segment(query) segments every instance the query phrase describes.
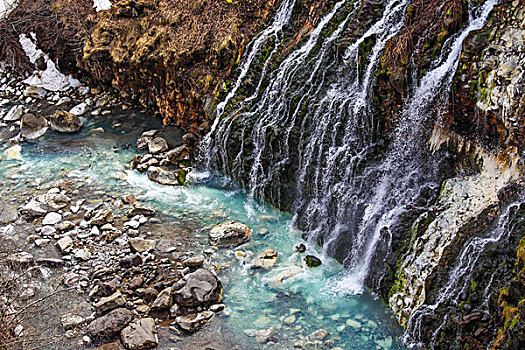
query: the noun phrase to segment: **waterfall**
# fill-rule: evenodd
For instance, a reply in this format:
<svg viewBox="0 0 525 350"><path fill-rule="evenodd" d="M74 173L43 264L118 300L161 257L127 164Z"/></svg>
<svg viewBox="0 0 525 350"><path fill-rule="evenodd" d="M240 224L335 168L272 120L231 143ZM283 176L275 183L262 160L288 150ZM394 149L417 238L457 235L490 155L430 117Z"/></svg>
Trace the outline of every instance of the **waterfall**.
<svg viewBox="0 0 525 350"><path fill-rule="evenodd" d="M379 240L392 240L390 229L409 206L416 204L425 191L439 188L438 161L427 149L427 127L439 110L436 105L445 105L458 62L463 42L467 35L483 26L496 1L489 0L479 8L471 10L468 24L462 31L447 40L441 55L414 88L388 144L382 138L381 122L377 117L371 99L378 63L386 43L402 30L404 15L410 0L387 0L374 22L340 54L348 23L356 12L349 1L341 0L319 22L299 48L287 55L271 73L266 65L253 95L239 103L231 103L253 61L262 54L265 33L255 40L245 58L235 87L217 109L216 119L204 143L210 165L242 182L253 196L258 196L292 212L296 223L310 240L322 244L325 253L340 258L347 269L346 276L331 282L330 289L347 293L361 293L369 276ZM366 43L372 47L364 57L362 48Z"/></svg>
<svg viewBox="0 0 525 350"><path fill-rule="evenodd" d="M431 304L423 304L414 312L410 319L403 337L405 343L411 348L419 348L425 346L421 341L423 336L422 331L422 324L425 316L429 316L434 315L437 309L441 307L445 307L448 302L456 302L461 294L470 287L470 282L474 273L479 267L480 260L490 249L495 249L500 245L505 243L513 230L512 215L519 206L525 204L525 198L522 197L513 203L507 206L499 217L498 220L486 236L474 237L467 243L463 247L455 265L448 273L443 287L436 300ZM439 339L439 334L442 329L449 320L449 310L438 326L433 332L430 347L435 348ZM493 280L489 280L484 295L484 312L488 312L488 302L489 298L488 291L492 285Z"/></svg>

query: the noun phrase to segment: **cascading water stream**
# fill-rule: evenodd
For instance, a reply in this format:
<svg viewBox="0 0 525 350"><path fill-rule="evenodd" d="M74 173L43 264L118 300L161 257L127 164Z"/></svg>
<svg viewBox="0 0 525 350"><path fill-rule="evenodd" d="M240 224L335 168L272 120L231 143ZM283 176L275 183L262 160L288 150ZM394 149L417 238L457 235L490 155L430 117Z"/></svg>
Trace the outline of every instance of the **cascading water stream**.
<svg viewBox="0 0 525 350"><path fill-rule="evenodd" d="M514 208L525 202L525 198L521 198L505 208L504 212L500 215L497 222L487 236L483 237L475 237L463 247L456 264L448 273L446 282L436 301L431 304L423 304L414 312L410 319L403 337L405 343L411 348L419 348L425 345L417 340L422 339L422 323L425 316L434 315L435 311L444 305L448 302L458 300L460 294L470 287L470 282L480 259L489 249L504 242L508 237L512 231L511 224L511 216ZM439 339L438 335L448 320L448 313L441 323L433 332L431 348L436 347ZM487 289L492 285L492 279L488 284ZM485 296L487 301L489 296Z"/></svg>
<svg viewBox="0 0 525 350"><path fill-rule="evenodd" d="M384 145L380 121L376 120L370 96L375 83L375 74L385 44L401 30L408 1L386 1L382 12L369 27L347 47L341 58L338 54L338 46L355 12L348 11L349 2L342 0L321 19L302 46L289 54L272 74L266 88L255 98L261 85L262 77L253 96L238 105L230 106L235 91L221 104L211 131L206 137L206 151L211 165L243 182L254 196L259 196L292 211L295 223L303 230L310 241L322 243L325 253L342 259L347 269L345 276L333 280L326 289L350 294L362 292L381 239L392 240L390 229L425 190L439 188L438 161L428 150L426 127L446 104L465 38L483 26L496 1L488 0L478 8L471 9L468 23L462 31L447 40L441 55L415 87L397 123L387 151L379 151ZM253 45L245 64L262 55L261 46ZM365 43L371 43L371 49L364 57L361 49ZM243 73L236 83L235 92L241 88ZM381 275L383 270L373 272Z"/></svg>

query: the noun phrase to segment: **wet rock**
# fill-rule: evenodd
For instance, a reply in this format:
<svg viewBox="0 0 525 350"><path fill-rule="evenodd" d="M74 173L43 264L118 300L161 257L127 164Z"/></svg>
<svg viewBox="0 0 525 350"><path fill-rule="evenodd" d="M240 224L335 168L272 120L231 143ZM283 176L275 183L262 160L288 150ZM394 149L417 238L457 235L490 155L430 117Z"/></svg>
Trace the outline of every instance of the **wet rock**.
<svg viewBox="0 0 525 350"><path fill-rule="evenodd" d="M110 338L115 336L125 327L132 321L133 317L132 312L123 308L119 308L111 311L107 314L94 320L88 325L86 330L89 335L96 341L100 339L105 339Z"/></svg>
<svg viewBox="0 0 525 350"><path fill-rule="evenodd" d="M58 223L56 226L57 229L62 232L72 229L76 226L75 225L73 222L69 221L65 221Z"/></svg>
<svg viewBox="0 0 525 350"><path fill-rule="evenodd" d="M161 291L156 298L151 307L152 310L163 310L168 309L172 306L173 302L172 293L172 289L173 288L169 287Z"/></svg>
<svg viewBox="0 0 525 350"><path fill-rule="evenodd" d="M94 304L95 311L99 314L103 314L108 311L125 305L126 304L126 300L124 296L122 295L120 291L118 291L113 294L107 297L101 298L100 301Z"/></svg>
<svg viewBox="0 0 525 350"><path fill-rule="evenodd" d="M65 261L61 259L53 258L40 258L35 261L40 265L50 267L57 267L65 265Z"/></svg>
<svg viewBox="0 0 525 350"><path fill-rule="evenodd" d="M202 266L204 262L204 258L202 257L192 257L190 258L186 258L188 259L184 260L184 266L189 267L195 268L196 267L200 267Z"/></svg>
<svg viewBox="0 0 525 350"><path fill-rule="evenodd" d="M328 332L324 329L320 329L316 331L308 336L308 339L312 341L323 341L326 337L328 334Z"/></svg>
<svg viewBox="0 0 525 350"><path fill-rule="evenodd" d="M303 243L299 243L294 246L294 252L301 253L307 252L306 251L306 247Z"/></svg>
<svg viewBox="0 0 525 350"><path fill-rule="evenodd" d="M144 318L132 322L122 330L121 335L121 340L124 346L128 349L145 349L155 347L158 343L156 335L155 323L153 318Z"/></svg>
<svg viewBox="0 0 525 350"><path fill-rule="evenodd" d="M47 120L41 116L36 116L33 114L26 114L22 117L21 126L21 134L26 140L30 141L34 141L43 136L47 132L48 128L47 124L48 124Z"/></svg>
<svg viewBox="0 0 525 350"><path fill-rule="evenodd" d="M133 217L134 216L139 215L150 216L154 216L155 214L155 210L152 209L147 207L136 206L129 211L129 216Z"/></svg>
<svg viewBox="0 0 525 350"><path fill-rule="evenodd" d="M62 219L62 215L58 213L54 212L49 212L44 218L42 222L42 225L54 225L61 221Z"/></svg>
<svg viewBox="0 0 525 350"><path fill-rule="evenodd" d="M9 111L4 117L3 120L7 122L11 122L20 120L20 117L21 119L23 113L23 109L24 109L22 105L19 105L12 107Z"/></svg>
<svg viewBox="0 0 525 350"><path fill-rule="evenodd" d="M209 307L210 311L216 312L216 313L221 311L225 309L225 304L215 304Z"/></svg>
<svg viewBox="0 0 525 350"><path fill-rule="evenodd" d="M185 161L190 160L190 151L189 149L185 144L167 152L166 156L167 158L172 164L177 165L182 162Z"/></svg>
<svg viewBox="0 0 525 350"><path fill-rule="evenodd" d="M85 249L81 249L77 251L74 256L78 259L81 260L86 261L90 259L91 258L91 254L89 250Z"/></svg>
<svg viewBox="0 0 525 350"><path fill-rule="evenodd" d="M187 283L182 288L175 293L174 297L177 304L184 306L194 306L206 304L208 305L222 302L223 288L221 283L213 273L205 269L198 269L198 270L185 276L184 279Z"/></svg>
<svg viewBox="0 0 525 350"><path fill-rule="evenodd" d="M31 97L37 99L41 99L45 97L47 93L47 92L44 88L40 87L32 86L27 86L23 93L24 96L27 97Z"/></svg>
<svg viewBox="0 0 525 350"><path fill-rule="evenodd" d="M155 137L157 138L154 138L148 142L148 150L150 154L158 154L162 152L164 152L168 150L168 146L166 140L160 137Z"/></svg>
<svg viewBox="0 0 525 350"><path fill-rule="evenodd" d="M151 130L144 132L137 141L136 146L136 147L139 151L143 151L147 149L148 149L149 142L153 139L154 136L157 132L157 130Z"/></svg>
<svg viewBox="0 0 525 350"><path fill-rule="evenodd" d="M154 240L145 239L141 238L133 238L129 240L129 242L130 248L134 251L138 253L141 253L149 251L155 248L156 244L156 241Z"/></svg>
<svg viewBox="0 0 525 350"><path fill-rule="evenodd" d="M18 212L16 208L7 204L1 204L0 207L0 225L6 225L16 221L18 218Z"/></svg>
<svg viewBox="0 0 525 350"><path fill-rule="evenodd" d="M265 251L254 260L253 265L256 267L267 269L273 268L277 263L278 258L278 254L276 250L272 249L270 249Z"/></svg>
<svg viewBox="0 0 525 350"><path fill-rule="evenodd" d="M322 261L318 258L312 255L307 255L304 259L306 266L310 267L311 268L320 266L322 263Z"/></svg>
<svg viewBox="0 0 525 350"><path fill-rule="evenodd" d="M63 280L64 285L65 285L68 287L74 287L79 281L80 277L78 274L74 273L68 273L64 275L62 280Z"/></svg>
<svg viewBox="0 0 525 350"><path fill-rule="evenodd" d="M277 275L273 276L272 281L275 283L281 283L286 280L296 276L304 271L300 267L296 266L291 266L279 272Z"/></svg>
<svg viewBox="0 0 525 350"><path fill-rule="evenodd" d="M215 312L209 311L204 311L197 314L191 314L183 316L176 317L176 322L180 328L188 332L193 332L199 329L203 325L213 318Z"/></svg>
<svg viewBox="0 0 525 350"><path fill-rule="evenodd" d="M61 254L65 254L69 251L73 244L73 241L71 237L69 236L65 236L58 240L55 245L60 252Z"/></svg>
<svg viewBox="0 0 525 350"><path fill-rule="evenodd" d="M53 130L64 133L71 133L78 132L82 128L83 124L79 117L71 113L64 111L59 111L54 112L56 113L50 118L50 125Z"/></svg>
<svg viewBox="0 0 525 350"><path fill-rule="evenodd" d="M140 275L140 276L135 277L132 279L127 283L128 289L133 290L134 290L141 287L144 283L145 279L144 280L144 276Z"/></svg>
<svg viewBox="0 0 525 350"><path fill-rule="evenodd" d="M173 305L172 305L169 311L171 317L175 317L181 315L182 313L181 307L179 305L175 304Z"/></svg>
<svg viewBox="0 0 525 350"><path fill-rule="evenodd" d="M154 166L150 166L147 170L147 174L149 179L160 184L165 185L173 185L171 186L183 185L185 181L186 172L182 169L176 170L168 170L158 167Z"/></svg>
<svg viewBox="0 0 525 350"><path fill-rule="evenodd" d="M263 330L259 330L255 332L255 335L257 342L262 343L260 344L266 343L270 340L270 336L271 338L275 333L275 331L273 327L271 327L271 328Z"/></svg>
<svg viewBox="0 0 525 350"><path fill-rule="evenodd" d="M211 241L214 245L223 246L237 245L245 242L249 240L250 236L250 230L248 226L244 224L232 221L228 221L220 224L216 226L210 230L209 235Z"/></svg>

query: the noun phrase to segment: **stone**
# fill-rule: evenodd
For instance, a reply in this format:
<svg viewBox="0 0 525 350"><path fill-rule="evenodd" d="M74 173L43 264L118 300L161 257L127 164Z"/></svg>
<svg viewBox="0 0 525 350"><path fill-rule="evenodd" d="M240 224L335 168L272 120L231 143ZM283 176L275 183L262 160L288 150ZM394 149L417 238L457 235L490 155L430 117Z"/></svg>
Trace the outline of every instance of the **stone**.
<svg viewBox="0 0 525 350"><path fill-rule="evenodd" d="M328 332L324 329L319 329L308 336L309 340L314 341L323 341L326 337L328 334Z"/></svg>
<svg viewBox="0 0 525 350"><path fill-rule="evenodd" d="M68 287L74 287L79 281L80 277L78 274L74 273L68 273L63 276L63 283Z"/></svg>
<svg viewBox="0 0 525 350"><path fill-rule="evenodd" d="M293 315L286 317L283 322L288 325L292 325L296 321L296 317Z"/></svg>
<svg viewBox="0 0 525 350"><path fill-rule="evenodd" d="M62 219L62 215L58 213L54 212L49 212L44 218L42 222L42 225L54 225L61 221Z"/></svg>
<svg viewBox="0 0 525 350"><path fill-rule="evenodd" d="M29 266L34 265L35 261L33 256L29 253L25 252L17 252L19 253L14 253L8 256L7 258L7 262L13 267L25 267Z"/></svg>
<svg viewBox="0 0 525 350"><path fill-rule="evenodd" d="M113 211L110 209L101 209L96 211L95 211L90 221L89 222L90 225L103 225L107 223L110 223L114 221Z"/></svg>
<svg viewBox="0 0 525 350"><path fill-rule="evenodd" d="M270 339L275 333L275 331L273 327L269 327L271 328L263 330L257 330L255 333L256 341L262 344L268 342Z"/></svg>
<svg viewBox="0 0 525 350"><path fill-rule="evenodd" d="M40 116L36 116L33 114L25 114L22 118L20 130L21 130L21 135L28 141L34 141L46 134L48 127L48 122L44 117Z"/></svg>
<svg viewBox="0 0 525 350"><path fill-rule="evenodd" d="M175 302L180 305L185 306L210 305L222 302L223 292L223 288L221 283L215 275L208 270L201 268L192 273L188 274L184 277L186 284L174 294Z"/></svg>
<svg viewBox="0 0 525 350"><path fill-rule="evenodd" d="M126 303L126 299L119 290L113 294L107 297L102 298L96 303L94 305L95 310L97 314L103 314L108 311L116 308L124 306Z"/></svg>
<svg viewBox="0 0 525 350"><path fill-rule="evenodd" d="M138 215L150 216L154 216L155 214L155 210L151 209L151 208L139 206L136 206L130 210L128 214L128 215L132 217Z"/></svg>
<svg viewBox="0 0 525 350"><path fill-rule="evenodd" d="M169 287L161 291L157 296L151 307L152 310L163 310L168 309L172 306L173 302L172 293L172 289L173 288Z"/></svg>
<svg viewBox="0 0 525 350"><path fill-rule="evenodd" d="M66 314L61 317L61 323L63 327L65 330L69 330L77 327L81 325L85 320L82 316L74 314Z"/></svg>
<svg viewBox="0 0 525 350"><path fill-rule="evenodd" d="M294 252L300 253L304 253L306 251L306 247L303 243L299 243L294 246Z"/></svg>
<svg viewBox="0 0 525 350"><path fill-rule="evenodd" d="M270 249L265 251L254 260L253 265L260 268L267 269L273 268L277 263L278 255L277 251L273 249Z"/></svg>
<svg viewBox="0 0 525 350"><path fill-rule="evenodd" d="M23 95L27 97L31 97L37 99L41 99L45 97L47 93L47 92L44 88L40 87L32 86L27 86L23 93Z"/></svg>
<svg viewBox="0 0 525 350"><path fill-rule="evenodd" d="M318 258L312 255L307 255L304 259L306 266L311 267L309 268L321 266L320 265L322 264L322 261Z"/></svg>
<svg viewBox="0 0 525 350"><path fill-rule="evenodd" d="M169 185L173 186L184 185L186 173L184 169L174 170L166 170L166 169L154 166L150 166L147 170L147 174L149 179L160 184L165 185Z"/></svg>
<svg viewBox="0 0 525 350"><path fill-rule="evenodd" d="M65 236L58 240L55 245L60 252L62 254L63 254L67 253L72 246L73 245L73 241L71 237L69 236Z"/></svg>
<svg viewBox="0 0 525 350"><path fill-rule="evenodd" d="M133 229L138 229L141 223L135 220L131 220L126 222L125 222L123 226L125 227L129 227Z"/></svg>
<svg viewBox="0 0 525 350"><path fill-rule="evenodd" d="M119 261L119 265L123 267L128 267L137 266L141 265L143 261L140 255L138 254L132 254L123 258Z"/></svg>
<svg viewBox="0 0 525 350"><path fill-rule="evenodd" d="M202 257L190 257L192 258L188 258L183 261L185 267L191 267L193 268L198 267L202 267L203 264L205 259Z"/></svg>
<svg viewBox="0 0 525 350"><path fill-rule="evenodd" d="M352 319L348 319L346 322L346 325L355 329L357 329L361 328L361 323Z"/></svg>
<svg viewBox="0 0 525 350"><path fill-rule="evenodd" d="M179 165L181 162L190 160L190 151L189 149L185 144L167 152L166 156L170 163L175 165Z"/></svg>
<svg viewBox="0 0 525 350"><path fill-rule="evenodd" d="M40 203L41 207L47 211L56 211L65 207L72 200L68 196L61 194L51 194L50 193L46 194L37 196L36 201Z"/></svg>
<svg viewBox="0 0 525 350"><path fill-rule="evenodd" d="M204 311L197 314L191 314L183 316L176 317L176 322L180 328L188 332L194 332L212 319L215 313L211 311Z"/></svg>
<svg viewBox="0 0 525 350"><path fill-rule="evenodd" d="M109 313L94 320L87 326L86 331L93 339L96 343L100 339L104 339L111 338L115 336L125 327L132 321L133 317L132 312L124 308L119 308L109 312Z"/></svg>
<svg viewBox="0 0 525 350"><path fill-rule="evenodd" d="M74 256L78 259L81 260L86 261L90 259L91 258L91 254L89 250L85 249L81 249L77 251Z"/></svg>
<svg viewBox="0 0 525 350"><path fill-rule="evenodd" d="M75 116L79 116L83 115L87 112L88 108L88 107L87 103L84 102L77 105L70 110L69 113L75 115Z"/></svg>
<svg viewBox="0 0 525 350"><path fill-rule="evenodd" d="M16 105L18 106L13 106L9 111L4 117L3 120L7 122L19 121L22 116L24 107L21 105Z"/></svg>
<svg viewBox="0 0 525 350"><path fill-rule="evenodd" d="M82 128L83 124L78 116L68 112L59 110L54 113L54 114L50 119L50 125L53 130L63 133L73 133L77 132Z"/></svg>
<svg viewBox="0 0 525 350"><path fill-rule="evenodd" d="M129 240L130 249L131 248L134 252L141 253L146 252L151 250L155 248L156 244L156 241L154 240L145 239L141 238L133 238Z"/></svg>
<svg viewBox="0 0 525 350"><path fill-rule="evenodd" d="M157 132L157 130L150 130L143 133L142 134L137 141L136 146L136 147L139 151L143 151L147 149L148 149L149 143Z"/></svg>
<svg viewBox="0 0 525 350"><path fill-rule="evenodd" d="M232 221L228 221L220 224L214 227L210 230L209 235L212 244L219 246L225 246L238 245L245 242L249 240L250 236L250 230L248 226L244 224Z"/></svg>
<svg viewBox="0 0 525 350"><path fill-rule="evenodd" d="M16 208L10 205L6 204L2 204L1 206L0 204L0 225L6 225L16 221L18 218L18 212Z"/></svg>
<svg viewBox="0 0 525 350"><path fill-rule="evenodd" d="M153 318L142 318L134 321L130 323L122 330L121 335L121 340L124 346L128 349L134 350L137 349L145 349L157 346L158 342L156 334L155 322L154 322Z"/></svg>
<svg viewBox="0 0 525 350"><path fill-rule="evenodd" d="M75 227L75 224L73 222L69 221L66 220L61 222L56 225L56 229L57 229L62 232L70 230Z"/></svg>
<svg viewBox="0 0 525 350"><path fill-rule="evenodd" d="M303 271L300 267L296 266L291 266L289 267L284 269L277 274L277 275L273 276L272 281L275 283L279 283L279 284L286 280L294 277L303 272Z"/></svg>
<svg viewBox="0 0 525 350"><path fill-rule="evenodd" d="M148 301L156 300L157 297L159 293L158 292L156 289L150 287L145 289L144 290L144 298Z"/></svg>
<svg viewBox="0 0 525 350"><path fill-rule="evenodd" d="M168 150L168 145L165 139L161 138L162 137L157 137L155 138L154 138L148 142L148 150L150 154L158 154L162 152L164 152Z"/></svg>
<svg viewBox="0 0 525 350"><path fill-rule="evenodd" d="M170 314L171 317L175 317L181 315L182 313L181 307L177 304L173 304L169 310Z"/></svg>
<svg viewBox="0 0 525 350"><path fill-rule="evenodd" d="M216 313L221 311L225 309L225 304L215 304L211 306L210 307L209 309L214 312L216 312Z"/></svg>

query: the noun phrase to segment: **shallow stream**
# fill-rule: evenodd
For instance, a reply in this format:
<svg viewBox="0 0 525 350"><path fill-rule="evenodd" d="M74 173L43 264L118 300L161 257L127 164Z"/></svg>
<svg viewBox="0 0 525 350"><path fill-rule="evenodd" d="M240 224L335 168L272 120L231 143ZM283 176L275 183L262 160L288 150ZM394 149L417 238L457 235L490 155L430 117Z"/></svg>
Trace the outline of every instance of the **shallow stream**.
<svg viewBox="0 0 525 350"><path fill-rule="evenodd" d="M353 295L332 291L343 273L341 265L331 258L324 256L317 247L307 244L307 253L294 253L294 245L302 242L300 231L292 227L291 216L248 197L244 191L226 178L207 172L193 171L189 176L189 184L184 187L168 187L151 182L146 175L125 168L135 153L134 143L142 131L161 127L160 122L138 111L114 109L111 117L89 117L81 133L72 136L49 133L45 139L33 144L25 143L11 148L5 144L0 146L0 176L2 184L0 194L5 199L30 197L33 189L63 178L84 182L108 193L120 196L134 193L139 201L152 207L160 214L161 222L152 234L158 241L158 249L165 250L176 245L206 257L205 265L216 273L224 285L226 310L209 327L221 327L220 332L227 335L242 349L292 349L300 343L308 349L307 342L322 338L330 348L355 349L393 349L399 347L398 337L401 331L392 315L382 302L370 294ZM209 243L207 233L212 226L227 220L233 220L245 223L253 230L250 241L238 247L215 249ZM251 259L268 249L275 249L278 253L278 265L270 270L255 270L250 263ZM316 268L307 268L303 262L305 254L317 255L323 261L322 265ZM257 330L269 330L269 343L259 344L255 335ZM162 342L160 348L179 348L176 342ZM181 137L177 130L171 130L172 141ZM32 254L39 255L38 248L32 247Z"/></svg>

